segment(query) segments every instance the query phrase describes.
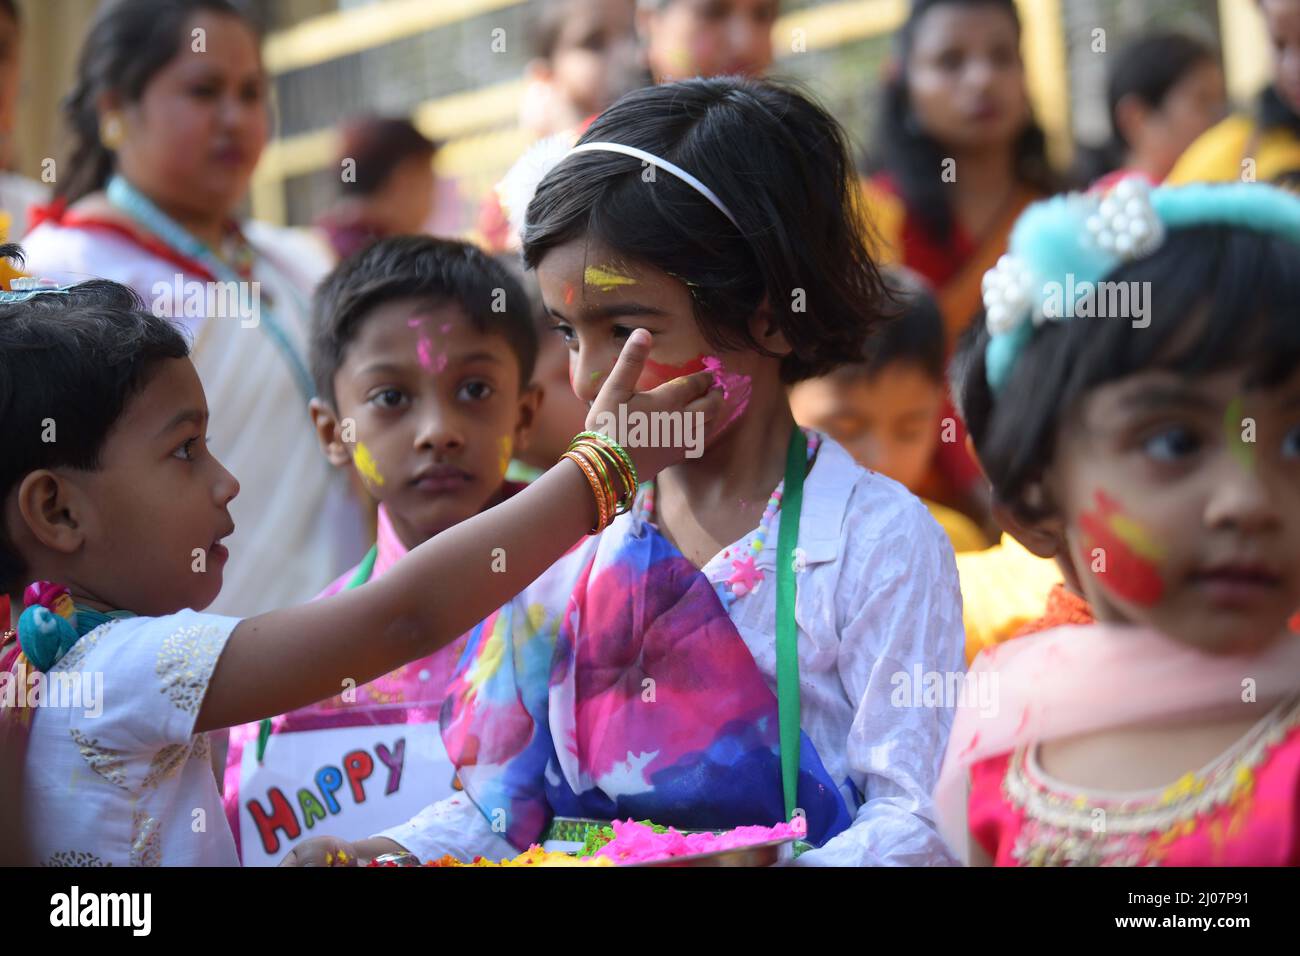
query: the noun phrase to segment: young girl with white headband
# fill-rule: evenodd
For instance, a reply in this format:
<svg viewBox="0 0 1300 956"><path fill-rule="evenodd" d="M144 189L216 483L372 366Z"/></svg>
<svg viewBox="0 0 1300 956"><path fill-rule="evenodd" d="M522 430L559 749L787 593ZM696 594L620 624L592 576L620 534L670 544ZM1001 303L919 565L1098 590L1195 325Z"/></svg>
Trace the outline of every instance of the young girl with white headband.
<svg viewBox="0 0 1300 956"><path fill-rule="evenodd" d="M937 695L899 694L899 684L963 671L963 636L953 552L922 503L894 481L861 468L837 443L794 426L784 387L855 357L888 304L879 275L863 247L853 173L842 129L821 108L788 87L730 79L688 81L630 93L598 118L575 148L544 177L528 209L522 247L556 328L569 346L573 390L590 402L632 330L649 328L656 339L640 388L704 367L724 389L723 431L683 464L667 469L604 534L575 548L538 582L474 632L443 704L442 735L466 791L345 852L349 858L405 848L422 857L507 857L538 842L552 849L576 847L595 822L633 817L685 829L721 830L803 817L809 864L922 864L948 862L929 804L952 713ZM316 862L340 847L328 839L297 849L294 862Z"/></svg>
<svg viewBox="0 0 1300 956"><path fill-rule="evenodd" d="M1107 194L1061 197L1030 207L1013 230L1009 253L984 279L986 321L964 344L961 404L1003 522L1032 552L1060 560L1071 588L1086 598L1099 624L1050 630L1001 645L975 659L969 680L997 687L996 709L960 708L935 800L946 839L972 862L1001 865L1300 865L1300 639L1287 628L1300 598L1300 199L1269 186L1250 184L1152 188L1128 178Z"/></svg>

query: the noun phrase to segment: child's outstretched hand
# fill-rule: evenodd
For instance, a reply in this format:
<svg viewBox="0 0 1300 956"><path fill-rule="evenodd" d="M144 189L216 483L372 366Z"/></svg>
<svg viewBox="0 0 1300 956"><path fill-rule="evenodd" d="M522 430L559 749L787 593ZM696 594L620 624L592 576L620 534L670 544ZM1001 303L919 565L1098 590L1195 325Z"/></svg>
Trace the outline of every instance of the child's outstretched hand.
<svg viewBox="0 0 1300 956"><path fill-rule="evenodd" d="M664 468L683 460L691 446L686 443L679 445L629 445L625 437L603 426L610 422L627 422L630 426L638 417L659 413L692 417L691 427L702 425L700 432L648 427L653 419L646 418L644 433L653 436L657 434L700 435L697 439L706 442L713 436L713 427L722 406L722 392L713 388L713 372L703 371L674 379L646 392L636 393L636 385L651 349L652 337L648 330L638 329L631 333L610 373L592 404L586 423L587 430L607 432L625 448L633 460L641 481L647 480ZM626 412L620 416L620 406L626 406Z"/></svg>
<svg viewBox="0 0 1300 956"><path fill-rule="evenodd" d="M401 847L392 841L384 838L373 838L352 843L336 837L322 836L300 841L282 860L278 866L301 867L351 866L361 865L384 853L402 851Z"/></svg>

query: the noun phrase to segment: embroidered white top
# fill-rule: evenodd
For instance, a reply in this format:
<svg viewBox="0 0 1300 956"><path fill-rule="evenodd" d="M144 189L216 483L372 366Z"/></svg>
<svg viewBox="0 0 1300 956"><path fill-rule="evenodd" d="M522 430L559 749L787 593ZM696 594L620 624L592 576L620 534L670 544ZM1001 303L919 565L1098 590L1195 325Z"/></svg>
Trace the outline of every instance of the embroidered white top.
<svg viewBox="0 0 1300 956"><path fill-rule="evenodd" d="M110 622L88 633L46 675L46 699L33 709L23 784L24 805L31 853L39 864L81 866L238 865L232 836L225 818L211 762L207 735L192 732L216 662L239 619L186 610L160 618L137 617Z"/></svg>
<svg viewBox="0 0 1300 956"><path fill-rule="evenodd" d="M798 859L799 865L918 865L954 863L936 830L931 800L953 716L952 701L924 698L919 687L900 693L928 674L955 675L965 672L961 602L952 547L922 502L894 481L860 467L837 443L825 438L805 485L798 546L804 557L796 601L802 725L855 816L851 827ZM425 860L451 853L465 860L478 854L495 860L517 854L463 793L428 806L411 820L382 832ZM729 613L775 694L775 547L760 551L755 565L764 571L765 584L733 602ZM731 561L718 554L702 570L714 585L731 575ZM628 534L640 519L635 511L616 520L604 534ZM766 538L778 540L780 513Z"/></svg>

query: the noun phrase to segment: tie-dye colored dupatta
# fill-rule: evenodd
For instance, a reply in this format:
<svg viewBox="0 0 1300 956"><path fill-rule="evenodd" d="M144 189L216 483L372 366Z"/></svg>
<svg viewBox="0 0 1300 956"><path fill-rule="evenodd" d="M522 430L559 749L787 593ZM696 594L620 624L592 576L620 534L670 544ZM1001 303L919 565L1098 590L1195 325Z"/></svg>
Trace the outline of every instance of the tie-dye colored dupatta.
<svg viewBox="0 0 1300 956"><path fill-rule="evenodd" d="M693 829L727 829L740 825L772 825L784 819L777 700L707 578L650 524L633 514L621 518L600 537L583 543L518 598L476 628L448 688L442 712L443 739L466 791L491 823L521 850L539 839L553 815L607 819L633 817ZM802 733L797 805L807 816L809 842L819 846L851 823L851 814L807 735Z"/></svg>

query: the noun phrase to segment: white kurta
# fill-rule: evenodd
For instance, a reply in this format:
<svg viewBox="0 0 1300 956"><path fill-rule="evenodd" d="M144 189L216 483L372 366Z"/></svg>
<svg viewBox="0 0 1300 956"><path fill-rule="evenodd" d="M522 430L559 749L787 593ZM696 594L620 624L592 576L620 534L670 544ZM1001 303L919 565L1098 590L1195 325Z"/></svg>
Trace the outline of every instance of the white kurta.
<svg viewBox="0 0 1300 956"><path fill-rule="evenodd" d="M59 691L60 697L33 708L23 787L30 852L40 865L75 866L239 865L214 778L207 735L192 732L215 665L239 619L186 611L161 618L140 617L110 622L86 634L46 675L50 694L60 683L83 690Z"/></svg>
<svg viewBox="0 0 1300 956"><path fill-rule="evenodd" d="M193 338L192 359L205 390L210 414L210 450L239 481L242 489L230 507L237 532L224 542L230 550L222 592L209 610L245 617L307 600L361 557L368 543L360 508L349 491L343 475L330 468L320 450L303 395L290 365L266 329L238 316L215 318L175 316ZM127 239L101 230L66 228L47 223L36 228L24 242L28 273L69 283L103 277L132 287L151 308L164 287L174 287L178 267L149 253ZM310 295L331 264L322 246L291 230L250 223L245 232L260 251L253 275L301 358L306 362Z"/></svg>
<svg viewBox="0 0 1300 956"><path fill-rule="evenodd" d="M801 855L799 865L930 865L955 863L936 830L932 798L953 717L955 700L928 698L911 688L918 678L932 673L947 686L965 670L961 601L952 546L923 504L898 483L858 466L841 446L825 438L806 482L797 544L804 557L796 601L802 725L853 814L853 824L820 848ZM497 859L516 854L464 794L428 806L412 820L382 832L426 860L449 852L464 859L476 855ZM760 551L755 565L765 573L763 585L732 603L730 616L775 695L776 548ZM712 584L724 581L732 574L731 562L719 554L702 569ZM639 518L635 511L617 519L604 534L629 534ZM771 543L779 540L779 516L766 536Z"/></svg>

